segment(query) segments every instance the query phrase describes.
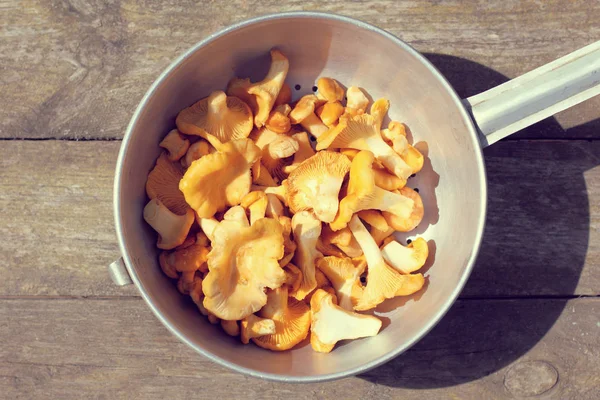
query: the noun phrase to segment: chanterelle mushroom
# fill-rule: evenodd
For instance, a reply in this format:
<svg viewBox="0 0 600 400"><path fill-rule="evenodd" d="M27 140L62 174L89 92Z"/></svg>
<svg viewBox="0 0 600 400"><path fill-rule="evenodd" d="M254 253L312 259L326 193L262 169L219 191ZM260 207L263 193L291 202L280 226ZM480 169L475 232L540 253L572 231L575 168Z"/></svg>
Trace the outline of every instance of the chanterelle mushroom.
<svg viewBox="0 0 600 400"><path fill-rule="evenodd" d="M150 199L158 199L171 211L179 215L185 215L189 209L189 205L186 202L183 194L179 189L179 182L183 176L183 172L180 164L169 161L168 156L163 152L157 159L155 166L148 176L146 183L146 193Z"/></svg>
<svg viewBox="0 0 600 400"><path fill-rule="evenodd" d="M355 214L350 221L349 226L354 236L363 250L368 267L367 282L362 295L358 302L353 309L358 310L367 310L375 307L386 299L401 295L409 295L421 289L424 284L424 278L422 274L406 275L402 275L395 270L386 263L376 243L357 216Z"/></svg>
<svg viewBox="0 0 600 400"><path fill-rule="evenodd" d="M348 258L330 257L324 257L318 261L317 266L320 271L328 278L336 292L339 306L347 310L353 310L354 305L358 303L358 301L362 295L363 289L360 281L360 277L364 272L366 264L362 262L361 267L356 267L352 261Z"/></svg>
<svg viewBox="0 0 600 400"><path fill-rule="evenodd" d="M323 227L321 238L321 243L323 250L319 250L323 253L329 255L339 256L341 255L329 246L334 244L336 248L342 250L343 252L342 256L354 257L358 257L363 254L362 250L353 236L349 228L345 228L337 231L332 231L328 224Z"/></svg>
<svg viewBox="0 0 600 400"><path fill-rule="evenodd" d="M252 181L255 185L260 186L268 187L277 186L277 183L270 174L268 170L264 167L259 159L258 161L254 163L251 169Z"/></svg>
<svg viewBox="0 0 600 400"><path fill-rule="evenodd" d="M406 149L408 145L408 141L406 137L406 130L405 126L401 123L397 121L390 121L387 128L380 131L383 139L390 144L394 150L399 154L402 154Z"/></svg>
<svg viewBox="0 0 600 400"><path fill-rule="evenodd" d="M280 186L274 187L267 187L261 188L254 186L251 188L254 190L262 190L268 195L274 196L288 207L287 192L288 194L287 183L287 179L282 181Z"/></svg>
<svg viewBox="0 0 600 400"><path fill-rule="evenodd" d="M194 213L189 207L184 215L178 215L172 212L158 199L153 199L144 207L143 216L145 220L159 235L157 243L158 248L167 250L172 249L180 245L185 241L194 219Z"/></svg>
<svg viewBox="0 0 600 400"><path fill-rule="evenodd" d="M202 272L207 272L207 267L206 263L208 254L210 250L208 247L204 246L200 243L196 242L188 247L174 251L166 257L166 262L171 265L179 272L193 272L199 270Z"/></svg>
<svg viewBox="0 0 600 400"><path fill-rule="evenodd" d="M302 272L302 282L299 288L293 295L296 299L301 300L305 298L308 294L316 288L317 284L315 274L315 264L317 259L324 256L315 248L321 232L321 223L310 211L302 211L295 214L292 219L292 224L293 234L297 247L294 258L294 263Z"/></svg>
<svg viewBox="0 0 600 400"><path fill-rule="evenodd" d="M420 172L424 164L424 157L422 153L418 149L413 146L409 144L404 152L400 154L401 158L405 161L407 165L409 165L414 173Z"/></svg>
<svg viewBox="0 0 600 400"><path fill-rule="evenodd" d="M351 148L371 151L375 156L388 170L401 179L406 181L413 172L412 168L383 140L374 117L367 114L358 115L350 119L345 119L341 121L336 128L329 131L324 135L318 138L317 150L344 148Z"/></svg>
<svg viewBox="0 0 600 400"><path fill-rule="evenodd" d="M229 335L232 336L236 336L240 335L240 329L237 321L231 321L221 320L221 326L224 331Z"/></svg>
<svg viewBox="0 0 600 400"><path fill-rule="evenodd" d="M322 231L321 238L324 242L333 244L338 245L338 244L345 245L350 245L354 238L350 229L346 227L346 228L336 231L331 230L329 226L325 225Z"/></svg>
<svg viewBox="0 0 600 400"><path fill-rule="evenodd" d="M344 228L354 213L363 210L371 209L385 211L401 218L409 218L413 210L414 204L413 200L398 193L387 191L376 186L372 166L374 158L372 153L368 151L362 151L357 154L352 162L347 194L340 203L338 214L330 225L331 229L335 231Z"/></svg>
<svg viewBox="0 0 600 400"><path fill-rule="evenodd" d="M336 245L339 249L343 251L346 256L351 257L358 257L362 255L363 254L362 250L358 244L354 239L349 245L345 245L337 244Z"/></svg>
<svg viewBox="0 0 600 400"><path fill-rule="evenodd" d="M192 163L194 161L208 154L213 150L209 143L201 139L191 145L187 151L184 158L181 159L181 163L184 168L188 168Z"/></svg>
<svg viewBox="0 0 600 400"><path fill-rule="evenodd" d="M283 268L286 274L286 285L288 286L289 292L292 294L296 292L300 286L302 282L302 272L295 265L291 263L287 263Z"/></svg>
<svg viewBox="0 0 600 400"><path fill-rule="evenodd" d="M257 127L262 127L267 120L286 78L289 67L289 62L286 56L278 50L274 49L270 50L271 58L271 63L270 68L265 78L261 81L250 85L246 91L250 94L255 95L258 106L258 110L254 118L254 122Z"/></svg>
<svg viewBox="0 0 600 400"><path fill-rule="evenodd" d="M285 210L284 210L282 202L278 199L276 195L272 194L266 194L267 198L267 202L266 215L268 217L277 218L285 215Z"/></svg>
<svg viewBox="0 0 600 400"><path fill-rule="evenodd" d="M321 237L317 242L316 245L316 249L320 252L325 256L345 257L346 255L345 253L341 251L338 247L330 243L325 243Z"/></svg>
<svg viewBox="0 0 600 400"><path fill-rule="evenodd" d="M202 289L202 278L195 273L193 277L192 283L186 288L188 292L188 293L194 302L195 304L199 304L200 300L203 296Z"/></svg>
<svg viewBox="0 0 600 400"><path fill-rule="evenodd" d="M335 231L344 228L354 213L363 210L371 209L385 211L401 218L408 218L412 213L414 204L413 200L398 193L387 191L376 186L375 184L372 166L374 159L373 154L368 151L362 151L354 157L350 171L350 176L347 194L340 203L338 214L330 225L331 229Z"/></svg>
<svg viewBox="0 0 600 400"><path fill-rule="evenodd" d="M289 118L293 124L299 124L312 135L318 138L324 134L328 130L327 126L323 123L315 113L316 106L319 100L315 95L311 94L302 97L291 112L290 111Z"/></svg>
<svg viewBox="0 0 600 400"><path fill-rule="evenodd" d="M288 116L291 110L291 108L288 104L284 104L276 107L272 110L265 124L268 129L274 132L281 134L289 132L291 128L291 122Z"/></svg>
<svg viewBox="0 0 600 400"><path fill-rule="evenodd" d="M337 122L339 118L343 115L344 111L344 107L338 101L333 103L327 103L323 105L316 110L317 115L326 126L330 128L334 126Z"/></svg>
<svg viewBox="0 0 600 400"><path fill-rule="evenodd" d="M335 290L331 287L331 283L325 274L319 269L315 267L315 276L316 286L314 290L307 294L304 300L305 303L310 305L310 301L315 292L319 289L330 290L333 295L337 295L336 294ZM317 259L315 265L318 264L319 259Z"/></svg>
<svg viewBox="0 0 600 400"><path fill-rule="evenodd" d="M202 231L210 241L214 241L213 233L219 223L215 218L198 218L196 214L196 220L199 226L201 227Z"/></svg>
<svg viewBox="0 0 600 400"><path fill-rule="evenodd" d="M385 231L389 229L389 225L380 211L376 210L369 209L367 210L362 210L358 212L358 216L364 221L368 223L369 225L374 227L381 231Z"/></svg>
<svg viewBox="0 0 600 400"><path fill-rule="evenodd" d="M381 253L386 262L397 270L404 274L408 274L418 270L425 264L428 256L428 246L426 241L422 238L418 238L414 240L406 247L395 241L391 241L381 248Z"/></svg>
<svg viewBox="0 0 600 400"><path fill-rule="evenodd" d="M256 145L262 150L266 148L267 145L275 140L281 136L277 133L270 130L266 127L261 127L263 128L256 129L251 132L249 139L252 139Z"/></svg>
<svg viewBox="0 0 600 400"><path fill-rule="evenodd" d="M284 256L279 262L280 266L284 267L290 263L294 256L297 246L295 242L290 237L292 229L292 221L290 217L284 216L279 216L277 218L282 227L283 234L284 240Z"/></svg>
<svg viewBox="0 0 600 400"><path fill-rule="evenodd" d="M393 233L394 235L395 230L391 227L384 231L379 230L376 228L371 226L369 231L373 239L377 245L378 247L382 245L385 240L389 238Z"/></svg>
<svg viewBox="0 0 600 400"><path fill-rule="evenodd" d="M196 275L196 271L189 271L180 274L179 279L177 283L177 287L180 293L183 294L189 294L189 290L193 282Z"/></svg>
<svg viewBox="0 0 600 400"><path fill-rule="evenodd" d="M226 211L223 216L223 221L231 221L237 223L241 228L245 228L251 225L250 224L247 217L245 208L241 206L233 206Z"/></svg>
<svg viewBox="0 0 600 400"><path fill-rule="evenodd" d="M239 204L244 196L249 193L251 185L250 168L260 156L260 149L248 139L238 139L222 145L218 152L207 155L193 162L184 175L179 184L179 188L184 195L186 201L197 213L200 218L210 218L218 211L224 210L226 206L231 206Z"/></svg>
<svg viewBox="0 0 600 400"><path fill-rule="evenodd" d="M167 276L172 279L178 279L179 275L175 267L171 262L173 261L169 259L169 252L165 251L162 251L159 256L159 264L163 273Z"/></svg>
<svg viewBox="0 0 600 400"><path fill-rule="evenodd" d="M346 113L352 116L359 115L365 112L369 102L368 98L366 96L360 88L352 86L347 89L346 96L347 98Z"/></svg>
<svg viewBox="0 0 600 400"><path fill-rule="evenodd" d="M176 125L181 132L191 135L196 135L207 138L207 133L214 136L220 141L224 143L231 140L247 138L253 128L252 119L252 112L247 104L238 98L231 96L227 96L223 91L215 91L208 97L201 100L189 107L181 111L176 118Z"/></svg>
<svg viewBox="0 0 600 400"><path fill-rule="evenodd" d="M241 340L243 344L248 344L251 339L266 335L270 335L275 334L276 330L275 323L273 320L265 318L260 318L253 314L252 314L241 320Z"/></svg>
<svg viewBox="0 0 600 400"><path fill-rule="evenodd" d="M373 169L375 184L379 187L386 190L393 191L402 187L407 183L402 179L398 178L396 175L392 174L385 169L377 167L373 164Z"/></svg>
<svg viewBox="0 0 600 400"><path fill-rule="evenodd" d="M198 273L194 273L193 277L189 283L185 284L185 287L181 287L180 282L178 282L178 289L188 293L202 315L207 316L210 323L215 324L219 322L218 318L207 310L202 303L204 296L202 289L202 280Z"/></svg>
<svg viewBox="0 0 600 400"><path fill-rule="evenodd" d="M403 214L395 213L388 210L383 212L382 214L388 224L397 231L408 232L416 228L420 223L424 216L424 208L421 197L415 190L407 187L404 187L399 190L393 192L397 194L412 200L414 205L413 205L411 213L407 216Z"/></svg>
<svg viewBox="0 0 600 400"><path fill-rule="evenodd" d="M390 106L389 100L385 99L386 98L381 98L376 101L371 105L370 114L374 119L375 125L378 130L381 130L381 126Z"/></svg>
<svg viewBox="0 0 600 400"><path fill-rule="evenodd" d="M323 150L306 160L290 173L286 182L287 191L286 196L287 203L293 213L305 210L313 210L316 216L323 222L331 222L335 218L339 204L338 196L345 176L350 168L350 162L347 157L341 154Z"/></svg>
<svg viewBox="0 0 600 400"><path fill-rule="evenodd" d="M267 169L270 175L278 181L285 179L286 175L283 170L285 158L290 157L299 150L299 143L293 137L282 134L270 143L263 149L261 161L262 165Z"/></svg>
<svg viewBox="0 0 600 400"><path fill-rule="evenodd" d="M291 88L288 84L284 83L281 88L277 97L275 101L274 106L275 107L282 105L286 105L291 102L292 98L292 95Z"/></svg>
<svg viewBox="0 0 600 400"><path fill-rule="evenodd" d="M391 121L386 129L381 130L381 134L384 140L391 144L392 147L400 156L412 169L413 173L417 173L422 169L424 162L424 158L420 151L408 143L406 136L406 128L404 124L396 121Z"/></svg>
<svg viewBox="0 0 600 400"><path fill-rule="evenodd" d="M285 166L283 168L283 173L289 174L299 166L302 162L316 154L310 143L308 136L306 132L301 132L292 135L292 138L294 138L298 144L298 150L294 154L293 161L291 165Z"/></svg>
<svg viewBox="0 0 600 400"><path fill-rule="evenodd" d="M314 351L327 353L330 352L338 341L349 339L355 339L365 337L375 336L380 330L382 323L378 318L370 315L364 315L352 312L334 304L332 295L321 289L318 289L311 299L311 313L312 317L311 326L311 345Z"/></svg>
<svg viewBox="0 0 600 400"><path fill-rule="evenodd" d="M168 156L169 161L176 161L185 155L187 151L190 146L190 141L183 136L177 129L172 129L160 143L159 146L167 150Z"/></svg>
<svg viewBox="0 0 600 400"><path fill-rule="evenodd" d="M195 244L197 244L205 247L209 247L210 245L210 241L208 237L203 231L200 231L196 233Z"/></svg>
<svg viewBox="0 0 600 400"><path fill-rule="evenodd" d="M256 221L265 217L267 208L269 204L267 196L264 192L258 191L252 191L242 198L240 205L245 209L249 211L250 215L250 225L254 224Z"/></svg>
<svg viewBox="0 0 600 400"><path fill-rule="evenodd" d="M248 93L248 89L252 84L249 78L240 79L242 78L233 77L228 83L226 91L227 95L239 98L249 106L252 113L255 115L258 109L258 105L256 99L254 95Z"/></svg>
<svg viewBox="0 0 600 400"><path fill-rule="evenodd" d="M344 90L335 79L330 78L326 77L320 77L317 82L318 93L322 95L329 103L341 102L344 98Z"/></svg>
<svg viewBox="0 0 600 400"><path fill-rule="evenodd" d="M288 296L288 288L284 286L267 293L268 300L265 306L257 313L260 317L270 319L275 322L275 333L258 337L252 339L256 345L263 348L278 351L288 350L306 338L310 327L311 313L309 308L305 303Z"/></svg>
<svg viewBox="0 0 600 400"><path fill-rule="evenodd" d="M221 319L232 320L239 320L259 310L267 301L267 297L264 292L265 288L279 288L286 280L285 273L277 261L283 257L283 237L281 225L273 219L264 218L255 222L251 227L241 228L238 222L228 221L221 221L213 233L212 249L208 256L208 265L209 271L204 280L202 288L205 296L203 304L211 312Z"/></svg>

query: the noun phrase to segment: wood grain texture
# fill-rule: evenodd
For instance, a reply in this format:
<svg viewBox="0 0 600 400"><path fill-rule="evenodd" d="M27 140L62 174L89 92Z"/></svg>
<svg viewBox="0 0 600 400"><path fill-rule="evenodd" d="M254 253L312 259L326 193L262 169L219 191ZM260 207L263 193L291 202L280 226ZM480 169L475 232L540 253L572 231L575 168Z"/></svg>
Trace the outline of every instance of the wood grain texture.
<svg viewBox="0 0 600 400"><path fill-rule="evenodd" d="M120 256L116 240L112 210L112 192L115 162L120 142L23 141L5 141L0 143L5 154L0 161L0 208L1 212L0 233L7 238L0 246L5 261L0 268L4 277L0 294L47 295L124 295L138 294L133 288L117 288L108 278L106 266Z"/></svg>
<svg viewBox="0 0 600 400"><path fill-rule="evenodd" d="M479 259L462 296L481 297L489 296L600 295L600 141L501 142L485 150L489 185L489 203L487 227ZM0 265L0 295L46 295L85 296L138 295L134 288L115 288L107 276L106 266L119 256L113 224L112 207L112 192L114 165L121 142L29 141L3 141L4 156L0 160L0 209L2 213L0 233L6 239L0 242L0 253L5 254L5 262Z"/></svg>
<svg viewBox="0 0 600 400"><path fill-rule="evenodd" d="M194 2L189 0L0 0L0 147L0 226L2 263L0 269L0 399L180 399L188 398L333 399L510 399L536 395L541 399L600 399L600 173L600 112L600 98L595 98L525 130L485 150L489 188L488 218L482 248L474 271L461 297L441 323L408 353L364 375L330 383L298 386L268 382L242 376L213 364L178 341L155 318L133 287L114 287L105 267L119 255L113 224L112 199L114 168L121 138L134 109L149 86L177 55L214 31L244 19L273 12L308 10L332 12L361 19L392 32L418 49L446 76L462 98L474 95L599 39L600 3L551 1L417 0L305 1L243 0ZM570 141L520 139L577 138ZM85 139L81 142L45 139ZM593 297L567 300L580 295ZM44 139L31 141L1 139Z"/></svg>
<svg viewBox="0 0 600 400"><path fill-rule="evenodd" d="M277 399L291 397L298 399L483 399L511 399L535 389L544 372L530 367L541 362L558 373L558 383L545 385L544 399L592 399L600 397L600 382L597 372L600 367L599 302L591 299L563 300L493 300L459 301L439 325L415 347L393 361L363 375L334 382L306 385L281 384L246 377L217 366L194 352L168 332L149 311L141 299L121 300L0 300L0 337L11 339L0 341L0 393L7 399L29 398L92 399L175 399L244 398ZM532 383L514 382L509 371L516 367L533 378Z"/></svg>
<svg viewBox="0 0 600 400"><path fill-rule="evenodd" d="M0 99L0 138L121 138L134 108L154 79L180 53L209 34L232 23L263 14L281 11L313 10L337 13L361 19L390 31L425 53L450 80L462 96L468 96L491 87L586 45L600 37L600 3L556 0L537 2L512 0L498 1L469 0L396 2L392 0L348 1L337 0L301 1L244 0L197 2L192 1L74 0L0 0L0 61L3 95ZM559 115L557 119L521 133L518 137L600 137L600 99L596 98Z"/></svg>
<svg viewBox="0 0 600 400"><path fill-rule="evenodd" d="M578 141L534 141L500 142L484 150L488 181L488 212L482 247L475 267L462 296L511 296L529 294L543 295L600 294L600 142Z"/></svg>

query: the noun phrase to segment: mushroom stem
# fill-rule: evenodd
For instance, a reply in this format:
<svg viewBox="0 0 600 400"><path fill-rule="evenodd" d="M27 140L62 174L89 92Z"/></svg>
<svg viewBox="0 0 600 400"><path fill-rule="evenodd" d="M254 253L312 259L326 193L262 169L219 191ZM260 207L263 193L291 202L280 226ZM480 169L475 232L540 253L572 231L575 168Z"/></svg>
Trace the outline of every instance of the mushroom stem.
<svg viewBox="0 0 600 400"><path fill-rule="evenodd" d="M157 246L158 248L168 250L180 245L184 242L194 220L193 210L189 209L184 215L178 215L172 212L158 199L153 199L144 207L143 216L145 220L159 235Z"/></svg>
<svg viewBox="0 0 600 400"><path fill-rule="evenodd" d="M276 331L276 327L275 322L271 319L257 317L256 315L252 314L242 320L241 321L241 339L242 343L247 344L249 343L250 339L256 338L262 336L274 334Z"/></svg>
<svg viewBox="0 0 600 400"><path fill-rule="evenodd" d="M282 135L276 139L272 142L267 145L267 151L269 156L273 159L280 159L289 157L295 154L299 150L299 145L295 138L290 136Z"/></svg>
<svg viewBox="0 0 600 400"><path fill-rule="evenodd" d="M348 225L357 241L362 249L368 265L376 265L385 262L376 243L360 220L358 216L354 215L351 219Z"/></svg>
<svg viewBox="0 0 600 400"><path fill-rule="evenodd" d="M220 91L215 91L210 94L208 101L209 115L220 116L227 107L227 96L224 92Z"/></svg>
<svg viewBox="0 0 600 400"><path fill-rule="evenodd" d="M214 240L213 235L214 229L216 228L219 223L215 218L199 218L199 224L202 230L211 242L212 241Z"/></svg>
<svg viewBox="0 0 600 400"><path fill-rule="evenodd" d="M428 256L428 246L426 241L422 238L417 238L406 247L395 241L391 241L384 246L381 250L382 257L385 259L388 264L403 274L409 274L421 268L424 264Z"/></svg>
<svg viewBox="0 0 600 400"><path fill-rule="evenodd" d="M316 114L312 113L299 124L304 128L312 135L316 138L318 138L330 129L320 120Z"/></svg>
<svg viewBox="0 0 600 400"><path fill-rule="evenodd" d="M315 261L323 255L315 249L321 233L321 222L310 211L302 211L295 214L292 219L293 236L297 243L297 248L294 257L294 264L301 269L303 276L302 283L294 295L295 299L302 300L317 287L316 279Z"/></svg>
<svg viewBox="0 0 600 400"><path fill-rule="evenodd" d="M352 339L373 336L377 335L381 327L382 323L377 317L355 313L344 309L333 303L333 296L322 289L318 289L311 300L312 319L311 326L311 345L315 351L327 353L331 351L337 342L341 340Z"/></svg>
<svg viewBox="0 0 600 400"><path fill-rule="evenodd" d="M226 333L231 336L236 336L240 335L240 329L237 321L223 320L221 320L221 326Z"/></svg>

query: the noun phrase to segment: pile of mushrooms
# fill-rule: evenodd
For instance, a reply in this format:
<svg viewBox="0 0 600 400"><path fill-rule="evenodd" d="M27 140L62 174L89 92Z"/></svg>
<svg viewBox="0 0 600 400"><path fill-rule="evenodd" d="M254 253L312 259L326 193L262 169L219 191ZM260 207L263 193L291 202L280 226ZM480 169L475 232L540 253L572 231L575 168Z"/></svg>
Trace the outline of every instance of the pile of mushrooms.
<svg viewBox="0 0 600 400"><path fill-rule="evenodd" d="M292 102L291 89L285 82L289 66L287 57L278 50L270 50L272 63L264 80L254 83L247 79L233 78L225 91L216 91L180 112L176 119L177 128L169 132L159 146L164 149L147 179L146 190L150 200L144 208L144 219L158 233L159 263L165 275L176 281L180 292L189 296L211 323L220 324L226 333L266 349L281 351L292 348L310 336L311 345L317 352L330 352L338 341L377 335L381 327L380 318L356 312L373 309L387 299L414 294L424 286L425 278L419 271L429 255L426 241L419 237L405 247L391 236L395 231L412 231L423 219L423 204L417 192L405 186L409 177L423 167L423 155L408 142L404 125L393 120L384 130L381 126L390 106L387 99L376 100L367 111L369 100L359 87L345 89L334 79L323 77L317 81L317 91Z"/></svg>

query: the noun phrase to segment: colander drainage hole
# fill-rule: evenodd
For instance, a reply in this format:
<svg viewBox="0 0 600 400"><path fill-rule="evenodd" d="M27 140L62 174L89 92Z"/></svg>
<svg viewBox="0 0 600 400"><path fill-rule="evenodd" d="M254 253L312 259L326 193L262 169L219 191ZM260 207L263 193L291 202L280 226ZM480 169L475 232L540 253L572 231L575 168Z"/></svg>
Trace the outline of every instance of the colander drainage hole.
<svg viewBox="0 0 600 400"><path fill-rule="evenodd" d="M295 86L295 90L300 90L301 89L301 85L297 84Z"/></svg>
<svg viewBox="0 0 600 400"><path fill-rule="evenodd" d="M419 189L418 188L414 188L413 190L418 193L419 193Z"/></svg>
<svg viewBox="0 0 600 400"><path fill-rule="evenodd" d="M416 174L413 174L408 177L411 178L412 178L416 176Z"/></svg>

